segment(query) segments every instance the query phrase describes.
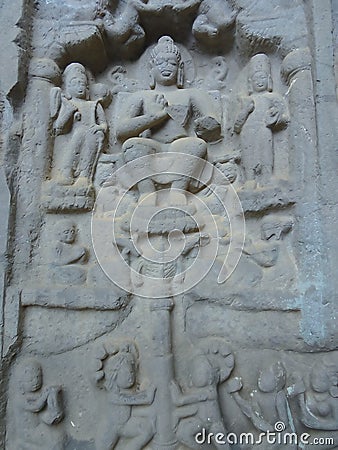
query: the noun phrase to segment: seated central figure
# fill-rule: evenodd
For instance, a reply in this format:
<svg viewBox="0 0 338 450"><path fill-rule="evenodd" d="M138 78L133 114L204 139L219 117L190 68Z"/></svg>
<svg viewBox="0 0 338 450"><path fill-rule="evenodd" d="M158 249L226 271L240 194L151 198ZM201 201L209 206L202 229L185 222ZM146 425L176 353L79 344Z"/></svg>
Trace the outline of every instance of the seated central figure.
<svg viewBox="0 0 338 450"><path fill-rule="evenodd" d="M138 182L137 186L141 197L155 191L158 185L169 185L173 188L187 191L192 178L199 178L203 170L207 149L207 142L213 142L219 140L221 136L221 127L211 98L207 93L197 89L184 89L184 63L182 59L180 50L169 36L162 36L150 54L151 78L150 90L145 90L131 94L120 110L120 119L117 126L117 137L123 143L122 150L125 163L134 161L143 156L171 152L178 154L165 160L161 168L161 159L142 161L144 173L161 173ZM200 158L189 158L188 155Z"/></svg>

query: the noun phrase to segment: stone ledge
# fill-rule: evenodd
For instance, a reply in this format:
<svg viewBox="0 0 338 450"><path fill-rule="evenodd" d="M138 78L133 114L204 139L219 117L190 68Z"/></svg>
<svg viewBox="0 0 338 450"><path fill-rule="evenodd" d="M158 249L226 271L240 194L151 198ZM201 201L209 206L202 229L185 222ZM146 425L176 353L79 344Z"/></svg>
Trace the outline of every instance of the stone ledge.
<svg viewBox="0 0 338 450"><path fill-rule="evenodd" d="M39 306L49 308L57 308L73 310L88 310L88 309L100 311L107 310L120 310L127 306L129 302L129 294L125 293L118 293L110 289L95 288L91 289L84 287L76 287L68 286L64 288L45 288L31 289L27 288L21 292L21 304L24 306Z"/></svg>

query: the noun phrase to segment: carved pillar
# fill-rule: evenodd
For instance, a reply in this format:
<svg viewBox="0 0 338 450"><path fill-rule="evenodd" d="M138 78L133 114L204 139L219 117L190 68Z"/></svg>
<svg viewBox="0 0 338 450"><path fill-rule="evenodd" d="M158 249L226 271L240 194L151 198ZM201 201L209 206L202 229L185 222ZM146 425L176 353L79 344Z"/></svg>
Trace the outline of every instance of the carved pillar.
<svg viewBox="0 0 338 450"><path fill-rule="evenodd" d="M322 277L321 236L318 210L313 207L318 198L318 191L313 181L318 175L316 148L317 137L316 128L315 105L313 95L313 81L311 69L311 54L309 48L302 48L289 53L284 60L282 66L282 73L289 86L288 94L290 113L292 119L289 126L289 154L290 174L296 191L302 193L302 201L297 205L298 227L298 236L301 241L296 248L300 271L302 277L300 286L302 301L302 308L303 314L301 327L304 340L311 345L321 345L324 335L322 324L323 312L321 301Z"/></svg>
<svg viewBox="0 0 338 450"><path fill-rule="evenodd" d="M174 377L171 330L171 314L174 304L172 299L167 298L156 300L150 305L151 319L153 326L152 343L153 356L152 360L154 372L156 375L154 382L157 388L155 400L156 422L156 434L151 447L155 450L169 450L177 448L177 440L173 430L173 413L172 408L173 408L170 390L170 383Z"/></svg>
<svg viewBox="0 0 338 450"><path fill-rule="evenodd" d="M337 328L337 291L338 287L337 266L338 239L337 234L338 208L337 203L338 181L337 175L338 171L337 146L338 138L338 106L336 93L334 66L335 68L334 54L335 34L332 34L335 15L338 19L338 6L336 0L324 0L320 2L313 0L310 3L313 25L314 83L314 95L316 99L317 139L319 174L319 198L320 209L319 214L322 228L323 240L321 250L323 256L322 299L322 308L325 312L322 326L324 331L325 345L334 346L337 342L338 333Z"/></svg>
<svg viewBox="0 0 338 450"><path fill-rule="evenodd" d="M41 184L47 174L52 148L51 122L49 104L50 89L58 82L60 74L58 66L51 59L34 59L30 67L30 82L27 90L27 94L23 116L23 128L22 151L19 161L20 172L18 176L18 203L16 223L17 227L16 247L17 245L16 260L17 264L29 264L32 258L33 246L39 235L38 226L41 212L40 207L40 198Z"/></svg>
<svg viewBox="0 0 338 450"><path fill-rule="evenodd" d="M31 54L30 50L32 25L34 15L33 2L29 0L14 0L10 2L0 2L0 11L1 39L0 58L2 62L0 69L0 129L1 133L0 142L0 160L2 168L0 174L0 238L1 244L0 259L0 338L1 352L3 357L3 341L5 337L6 281L12 262L10 257L12 246L10 229L15 213L15 203L11 197L13 195L12 182L16 175L16 171L13 164L18 156L16 151L9 151L8 134L14 120L14 114L19 112L26 84L27 72L26 68ZM0 448L5 448L5 431L6 422L4 418L6 407L7 394L6 390L8 377L7 373L10 360L5 358L1 358L0 371ZM10 162L6 159L9 153L12 158Z"/></svg>
<svg viewBox="0 0 338 450"><path fill-rule="evenodd" d="M16 196L15 237L14 260L21 267L29 268L38 242L42 215L40 207L40 194L41 184L46 174L50 153L52 149L51 141L49 103L49 96L50 88L58 81L59 71L57 66L52 60L44 59L34 59L31 64L29 73L31 80L27 88L27 94L23 114L23 133L21 151L18 160L18 173L16 183ZM7 300L4 309L4 335L6 339L3 345L3 357L7 354L18 339L18 328L20 304L20 295L18 291L18 284L23 281L23 271L13 272L10 289L11 296L7 291L7 297L11 301Z"/></svg>

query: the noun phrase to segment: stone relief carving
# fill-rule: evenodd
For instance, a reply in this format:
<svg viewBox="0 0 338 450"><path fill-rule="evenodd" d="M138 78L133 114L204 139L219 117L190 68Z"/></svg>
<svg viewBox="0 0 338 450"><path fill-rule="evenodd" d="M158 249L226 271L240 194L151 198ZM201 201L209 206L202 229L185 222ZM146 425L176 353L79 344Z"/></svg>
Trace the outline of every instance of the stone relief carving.
<svg viewBox="0 0 338 450"><path fill-rule="evenodd" d="M88 250L85 248L80 246L75 243L76 239L77 229L75 223L69 220L63 220L57 224L57 235L58 241L56 245L52 266L53 279L58 284L83 284L86 279L86 270L82 266L87 263L88 255Z"/></svg>
<svg viewBox="0 0 338 450"><path fill-rule="evenodd" d="M97 2L96 11L97 21L101 22L104 28L106 38L114 45L118 44L126 54L133 54L143 47L145 39L145 31L140 23L139 12L139 3L137 0L133 0L126 3L122 11L115 18L113 12L117 2L113 1L99 0L101 1Z"/></svg>
<svg viewBox="0 0 338 450"><path fill-rule="evenodd" d="M233 9L229 3L231 2L203 0L200 4L197 16L193 24L192 31L194 36L199 40L205 43L213 45L219 45L220 41L226 37L226 33L234 24L238 11Z"/></svg>
<svg viewBox="0 0 338 450"><path fill-rule="evenodd" d="M263 369L259 374L257 385L257 389L252 392L250 401L243 399L239 393L242 387L241 379L235 378L229 383L228 388L243 414L248 417L256 429L264 432L268 431L276 431L274 427L276 423L282 422L285 426L284 430L287 434L294 432L291 413L285 389L286 379L286 372L282 362L278 362ZM297 447L291 443L289 449Z"/></svg>
<svg viewBox="0 0 338 450"><path fill-rule="evenodd" d="M86 1L82 13L76 0L67 5L41 4L37 17L25 102L15 110L16 117L23 113L23 123L14 130L18 156L16 185L18 210L13 237L22 246L14 256L3 307L4 353L9 358L42 355L49 369L70 365L69 374L57 374L55 386L42 380L42 367L38 360L22 359L18 368L6 362L11 386L8 397L9 430L5 449L141 449L233 448L230 443L198 445L195 434L204 429L206 433L252 432L254 436L274 429L276 422L284 422L284 433L308 431L314 436L337 431L337 365L321 362L317 351L329 348L309 345L312 338L305 330L311 313L304 302L318 291L304 274L304 250L317 234L313 230L307 233L305 222L317 222L317 212L305 212L312 196L300 201L311 178L307 171L305 147L310 155L316 155L316 136L310 133L315 121L311 58L305 14L307 6L298 0L288 7L274 2L237 0L112 0ZM260 324L263 316L262 330L268 322L296 324L287 341L277 327L267 347L248 354ZM49 9L65 13L63 23L45 31ZM80 370L94 349L91 385ZM240 255L234 270L223 263L235 248ZM61 323L68 320L65 312L84 328L86 336L77 336L78 328ZM300 21L289 37L285 30L291 13ZM206 323L218 313L229 321L219 327ZM95 215L98 211L101 243L95 242ZM304 375L308 359L315 362L308 381ZM55 336L64 331L64 345L59 348ZM241 238L240 219L246 224L245 243ZM120 270L123 262L128 269L125 285ZM200 322L192 325L193 311L198 309ZM100 192L107 192L107 205L100 203ZM26 439L11 430L22 426ZM189 270L199 282L189 285ZM66 422L62 392L67 392ZM33 175L31 164L34 157L39 168ZM297 379L292 380L299 364L302 368ZM246 450L255 446L241 445L234 448ZM77 13L72 14L72 3L77 4ZM283 13L276 18L276 4ZM270 448L264 438L261 447ZM238 201L241 211L232 206ZM36 330L30 324L40 322Z"/></svg>
<svg viewBox="0 0 338 450"><path fill-rule="evenodd" d="M147 417L138 417L132 416L133 407L139 405L151 405L153 401L156 389L150 385L146 386L143 382L140 386L137 380L138 364L138 352L134 343L125 341L119 344L109 343L102 347L96 358L98 370L95 373L94 377L98 388L105 390L105 400L106 405L100 408L103 413L103 417L100 425L97 431L97 436L95 442L97 450L110 449L114 448L120 439L128 439L128 448L138 450L143 449L147 443L151 440L155 432L154 428L155 424Z"/></svg>
<svg viewBox="0 0 338 450"><path fill-rule="evenodd" d="M337 423L336 419L337 415L337 364L333 361L324 360L322 363L318 363L313 366L310 373L309 388L306 387L304 382L301 377L289 389L291 397L296 397L301 413L300 420L308 429L327 430L337 430Z"/></svg>
<svg viewBox="0 0 338 450"><path fill-rule="evenodd" d="M53 120L53 131L55 136L52 168L51 173L51 180L48 184L49 190L55 192L55 186L60 192L60 209L65 196L86 196L90 195L95 170L100 153L104 150L105 138L107 131L107 124L102 104L109 95L108 91L104 91L101 86L96 86L96 93L94 87L94 95L99 98L95 100L89 100L89 85L86 70L81 64L72 63L63 71L64 92L58 87L52 89L50 98L51 116Z"/></svg>
<svg viewBox="0 0 338 450"><path fill-rule="evenodd" d="M43 449L60 450L64 449L65 437L63 430L59 424L64 418L64 414L62 400L62 390L61 386L43 386L43 373L41 364L37 360L31 359L27 359L22 361L20 366L17 369L17 375L18 389L14 401L14 410L16 426L16 433L15 448L19 450L23 450L35 448Z"/></svg>
<svg viewBox="0 0 338 450"><path fill-rule="evenodd" d="M285 102L281 96L272 92L272 79L271 75L270 62L267 55L263 54L257 54L251 59L249 64L248 83L249 97L244 99L242 108L237 117L234 126L234 131L241 135L241 144L242 160L247 181L256 182L261 186L271 184L272 180L274 163L274 153L279 150L274 148L273 139L273 131L277 130L286 125L289 119ZM253 141L253 135L256 135ZM263 165L260 161L264 161Z"/></svg>
<svg viewBox="0 0 338 450"><path fill-rule="evenodd" d="M202 171L201 162L197 158L203 159L206 155L207 149L207 142L217 141L221 136L221 129L220 124L211 112L207 110L204 105L205 98L200 91L189 89L183 89L184 79L184 63L181 59L181 52L170 37L165 36L159 39L158 43L151 52L151 79L150 84L153 91L146 91L132 95L121 116L117 130L117 135L123 144L122 150L126 164L136 158L166 151L174 153L185 153L196 157L196 167L184 167L185 176L181 176L174 179L167 175L159 179L159 183L166 184L170 182L173 189L187 190L191 181L190 177L194 176ZM155 191L154 183L157 180L145 179L138 183L139 195L144 196ZM184 158L180 158L180 163L184 165Z"/></svg>
<svg viewBox="0 0 338 450"><path fill-rule="evenodd" d="M174 404L178 407L176 414L180 418L177 429L177 435L180 442L188 446L188 448L200 448L200 444L196 442L195 437L197 430L205 429L210 432L227 434L224 424L221 410L219 402L219 386L227 380L230 375L234 365L234 358L228 346L221 342L211 341L206 343L206 352L195 356L190 363L190 381L191 385L188 391L183 393L178 385L173 380L171 387L172 396ZM215 448L231 448L227 445L222 444L221 446L216 445ZM190 409L186 405L190 405Z"/></svg>

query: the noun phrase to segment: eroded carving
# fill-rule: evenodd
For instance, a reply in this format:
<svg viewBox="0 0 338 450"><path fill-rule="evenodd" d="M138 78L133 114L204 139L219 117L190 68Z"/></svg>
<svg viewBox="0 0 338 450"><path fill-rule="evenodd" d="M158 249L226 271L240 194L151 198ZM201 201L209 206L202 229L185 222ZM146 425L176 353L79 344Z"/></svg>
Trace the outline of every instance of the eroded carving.
<svg viewBox="0 0 338 450"><path fill-rule="evenodd" d="M76 285L85 283L87 272L83 265L88 261L88 250L76 243L76 236L78 231L75 223L70 220L62 220L57 224L56 231L56 236L58 240L56 244L53 261L51 265L53 280L58 284L76 284Z"/></svg>
<svg viewBox="0 0 338 450"><path fill-rule="evenodd" d="M234 127L234 131L241 135L241 153L246 179L251 185L255 186L254 182L261 186L272 185L272 181L274 164L274 153L279 150L274 147L273 132L279 130L287 125L289 118L285 101L279 94L273 92L270 61L267 55L263 54L257 54L250 61L248 71L248 85L249 97L242 99L242 107L235 121Z"/></svg>
<svg viewBox="0 0 338 450"><path fill-rule="evenodd" d="M10 149L19 177L13 176L13 188L19 187L16 237L27 250L18 249L11 294L4 298L4 334L12 351L42 352L50 366L72 362L74 370L69 376L70 410L82 407L75 429L67 446L81 448L76 439L86 434L83 448L169 449L202 448L193 438L201 428L216 434L234 431L273 431L276 421L284 421L286 431L337 431L337 366L318 363L317 348L302 341L299 323L312 313L307 296L319 312L321 276L313 280L305 275L298 285L298 265L305 252L319 253L312 230L306 242L308 225L301 215L311 202L311 193L300 208L301 191L318 169L315 128L310 48L305 26L305 2L226 0L101 0L87 4L72 0L63 5L52 2L53 12L68 10L64 21L47 35L56 37L48 50L48 38L32 50L37 59L30 67L23 126L15 127L16 146ZM62 388L43 384L41 363L26 360L18 372L20 392L10 391L9 413L25 433L25 441L15 432L12 444L23 450L64 448ZM124 192L126 202L117 211L102 207L102 236L106 258L117 274L123 261L132 270L125 291L112 284L91 250L90 215L99 187L110 188L114 204ZM286 312L296 334L288 339L277 329L263 357L257 347L257 360L246 351L262 339L259 324L282 323ZM186 271L200 254L203 265L209 264L213 242L221 244L210 272L189 291ZM286 390L286 369L293 371L304 348L316 363L308 380L304 377ZM234 227L223 202L239 195L247 221L246 243L241 242L238 222ZM63 345L43 345L41 337L57 341L63 313L71 314L83 329L83 336L65 335ZM106 342L96 352L94 373L95 389L82 379L79 369L95 339ZM233 275L227 279L218 276L234 239L241 257ZM30 179L33 159L42 159L26 197L21 185ZM288 37L289 8L300 24ZM41 321L37 331L29 324L37 310ZM37 24L41 24L40 39L47 25L37 9ZM16 99L10 112L15 118L22 112ZM200 312L195 325L191 327L190 308ZM239 377L230 379L236 353L236 375L243 374L244 387ZM51 8L49 1L38 3L44 14ZM98 430L89 430L94 418L100 417ZM308 170L306 145L315 170ZM94 395L98 401L86 409L86 402ZM322 328L313 339L318 341L327 332ZM181 249L172 259L168 247ZM226 444L212 443L214 448L231 448ZM211 316L220 323L205 326ZM258 383L252 366L261 370ZM129 336L132 341L118 341L118 336ZM194 347L194 358L186 362L187 356ZM63 69L63 85L59 81L59 68ZM209 225L214 221L217 233L213 234ZM306 217L317 221L313 210ZM113 241L111 222L117 230ZM122 256L114 268L117 252ZM120 166L128 166L120 177ZM40 230L44 230L43 240L39 241ZM281 351L295 349L294 355ZM267 368L261 368L266 355ZM76 2L77 14L71 11Z"/></svg>
<svg viewBox="0 0 338 450"><path fill-rule="evenodd" d="M219 0L203 0L200 5L197 16L193 24L192 31L195 37L203 43L214 45L220 45L220 43L226 36L226 34L234 24L238 11L234 10L227 1Z"/></svg>
<svg viewBox="0 0 338 450"><path fill-rule="evenodd" d="M250 401L245 400L239 393L242 387L242 383L240 378L235 378L228 383L227 389L232 395L244 415L248 417L256 429L264 432L271 431L275 431L275 424L281 422L285 425L284 432L288 433L292 433L293 427L291 412L285 389L286 379L286 371L281 361L266 367L260 371L257 386L258 389L252 392ZM289 449L293 449L298 448L290 443ZM281 448L276 444L276 448Z"/></svg>
<svg viewBox="0 0 338 450"><path fill-rule="evenodd" d="M98 159L104 148L106 135L108 126L102 104L109 103L110 94L103 84L92 85L92 96L97 99L89 100L89 86L88 77L85 67L78 63L72 63L65 68L63 75L64 91L57 87L51 89L50 102L50 113L53 120L53 131L55 136L52 169L50 176L51 180L46 185L49 198L56 195L57 199L52 198L47 201L49 209L78 209L90 207L90 200L94 195L92 184Z"/></svg>
<svg viewBox="0 0 338 450"><path fill-rule="evenodd" d="M300 420L307 428L318 430L338 430L337 420L338 414L338 368L337 364L327 359L320 363L316 363L312 368L310 373L309 388L307 389L303 380L300 377L295 384L288 389L292 397L297 396L298 403L301 411Z"/></svg>
<svg viewBox="0 0 338 450"><path fill-rule="evenodd" d="M222 433L225 437L227 433L224 425L223 418L219 402L219 386L226 381L230 375L234 366L234 358L229 348L223 341L211 340L204 342L204 351L194 357L189 364L190 387L183 393L175 380L171 384L171 389L173 401L177 408L175 415L178 421L177 434L179 441L191 448L201 448L200 443L197 443L195 439L196 434L203 429L208 433ZM215 444L215 448L230 448L228 444L223 444L219 445Z"/></svg>
<svg viewBox="0 0 338 450"><path fill-rule="evenodd" d="M206 157L207 149L207 143L217 141L221 136L221 128L219 119L206 102L206 98L201 91L183 88L184 80L184 63L181 57L181 52L170 37L166 36L159 39L158 43L151 52L151 83L152 91L145 91L133 94L129 98L117 126L117 134L123 145L122 149L125 163L129 163L139 157L164 152L182 153L198 157L195 166L190 163L179 168L178 173L183 171L184 177L176 174L174 178L167 174L156 179L147 178L138 183L138 189L141 197L156 191L154 183L171 184L173 189L188 190L191 179L203 170L200 160ZM179 157L179 165L184 164L184 158Z"/></svg>
<svg viewBox="0 0 338 450"><path fill-rule="evenodd" d="M20 450L36 449L47 450L63 450L65 447L65 435L60 425L57 425L62 421L64 414L62 400L62 386L43 386L43 373L41 364L36 359L24 359L16 369L16 374L18 386L14 401L14 410L16 426L16 430L15 449Z"/></svg>
<svg viewBox="0 0 338 450"><path fill-rule="evenodd" d="M124 54L136 54L143 46L145 39L145 32L140 22L138 7L140 2L136 0L129 1L125 4L123 9L116 14L117 1L109 0L98 0L96 7L96 15L97 21L102 23L106 37L115 47L117 44L123 55Z"/></svg>
<svg viewBox="0 0 338 450"><path fill-rule="evenodd" d="M95 441L96 450L106 450L115 448L120 439L128 439L128 449L141 450L152 438L155 432L154 423L145 416L133 416L133 407L140 405L151 405L154 399L155 388L145 381L140 384L137 379L138 371L138 351L134 343L125 341L120 343L109 343L99 349L96 359L97 369L94 375L97 386L105 392L101 407L101 413L104 413L99 425Z"/></svg>
<svg viewBox="0 0 338 450"><path fill-rule="evenodd" d="M88 99L88 81L85 68L79 64L73 63L64 70L63 77L65 90L64 95L60 89L56 88L51 92L51 115L54 120L54 132L57 137L55 147L60 142L59 148L68 148L60 165L55 168L56 174L54 175L58 183L64 185L70 185L75 184L88 186L92 183L93 173L98 154L102 151L105 133L107 129L107 125L103 109L99 101L93 101ZM61 136L66 136L62 140ZM55 153L59 150L55 149Z"/></svg>

